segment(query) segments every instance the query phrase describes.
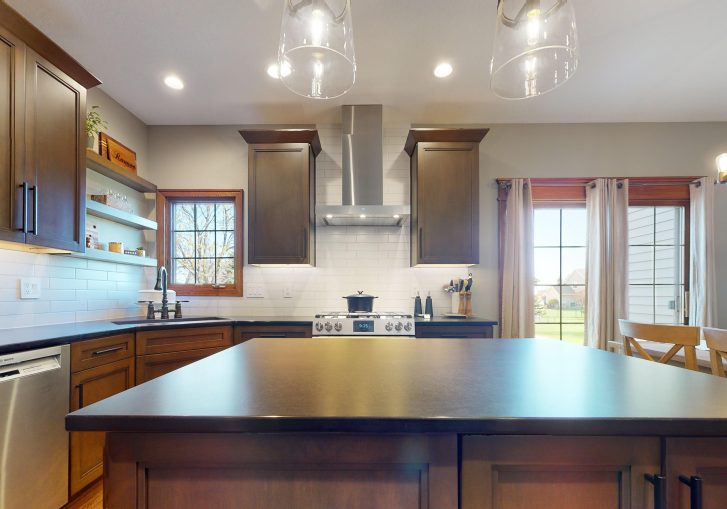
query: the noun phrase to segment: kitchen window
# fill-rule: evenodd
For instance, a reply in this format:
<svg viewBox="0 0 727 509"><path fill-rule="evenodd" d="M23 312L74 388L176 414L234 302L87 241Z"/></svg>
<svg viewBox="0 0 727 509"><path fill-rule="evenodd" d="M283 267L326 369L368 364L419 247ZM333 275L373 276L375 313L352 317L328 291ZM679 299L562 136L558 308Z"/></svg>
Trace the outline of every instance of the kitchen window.
<svg viewBox="0 0 727 509"><path fill-rule="evenodd" d="M160 190L157 202L159 263L165 265L169 273L169 287L175 290L178 295L217 296L242 296L242 191L192 191Z"/></svg>

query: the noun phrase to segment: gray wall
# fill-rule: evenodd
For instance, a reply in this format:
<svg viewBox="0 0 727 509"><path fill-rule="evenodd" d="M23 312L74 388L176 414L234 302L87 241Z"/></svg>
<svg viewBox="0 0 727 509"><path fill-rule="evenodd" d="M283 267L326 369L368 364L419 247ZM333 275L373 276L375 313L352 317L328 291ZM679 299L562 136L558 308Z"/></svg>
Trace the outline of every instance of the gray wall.
<svg viewBox="0 0 727 509"><path fill-rule="evenodd" d="M698 175L716 175L714 159L717 154L727 151L727 123L680 123L676 124L560 124L490 125L491 131L481 145L480 212L480 265L473 268L475 279L473 306L479 316L498 317L497 207L495 177L669 176ZM193 188L246 187L247 163L246 146L233 126L154 126L149 128L150 167L148 177L162 188ZM727 327L727 271L720 270L718 265L719 326ZM718 186L716 200L716 218L727 217L727 186ZM727 235L719 235L721 223L717 222L716 242L717 260L727 259Z"/></svg>

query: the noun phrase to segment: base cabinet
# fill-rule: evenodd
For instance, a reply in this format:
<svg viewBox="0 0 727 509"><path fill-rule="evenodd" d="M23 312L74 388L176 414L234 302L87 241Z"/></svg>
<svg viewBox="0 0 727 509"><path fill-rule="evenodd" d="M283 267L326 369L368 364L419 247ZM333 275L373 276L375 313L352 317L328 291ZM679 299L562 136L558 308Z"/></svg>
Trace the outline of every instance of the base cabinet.
<svg viewBox="0 0 727 509"><path fill-rule="evenodd" d="M137 357L136 364L136 383L140 384L158 377L214 354L224 350L224 348L208 348L206 349L193 350L144 355Z"/></svg>
<svg viewBox="0 0 727 509"><path fill-rule="evenodd" d="M133 333L86 341L73 344L71 349L72 363L70 410L74 411L133 387L135 378L134 369ZM69 492L71 497L99 478L103 472L103 453L105 432L70 432L70 455Z"/></svg>
<svg viewBox="0 0 727 509"><path fill-rule="evenodd" d="M489 325L438 325L423 323L415 323L415 336L418 338L451 338L455 339L460 338L493 338L493 327Z"/></svg>
<svg viewBox="0 0 727 509"><path fill-rule="evenodd" d="M242 325L234 327L234 344L239 344L254 338L308 338L312 337L312 325Z"/></svg>
<svg viewBox="0 0 727 509"><path fill-rule="evenodd" d="M666 472L668 495L668 509L724 509L727 505L727 438L674 438L666 440ZM698 493L697 498L701 499L701 504L692 503L692 497ZM680 481L680 476L689 481L691 486ZM692 481L695 477L699 479L696 483Z"/></svg>
<svg viewBox="0 0 727 509"><path fill-rule="evenodd" d="M654 488L645 480L644 475L658 473L660 469L660 443L658 438L632 437L624 438L616 437L485 436L465 436L462 440L461 509L561 509L566 508L609 509L650 509L654 507Z"/></svg>

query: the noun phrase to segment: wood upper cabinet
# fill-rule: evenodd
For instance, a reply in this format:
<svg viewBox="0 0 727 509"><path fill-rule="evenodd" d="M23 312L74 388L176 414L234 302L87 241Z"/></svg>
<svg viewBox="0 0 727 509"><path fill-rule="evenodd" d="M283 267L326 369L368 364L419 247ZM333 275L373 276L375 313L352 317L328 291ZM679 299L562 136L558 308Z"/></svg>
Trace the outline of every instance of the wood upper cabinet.
<svg viewBox="0 0 727 509"><path fill-rule="evenodd" d="M85 196L85 136L83 124L86 108L86 90L58 68L32 50L28 50L26 67L25 156L25 178L29 186L29 221L27 242L34 245L83 252L85 248L84 238L85 218L84 208Z"/></svg>
<svg viewBox="0 0 727 509"><path fill-rule="evenodd" d="M71 396L70 409L74 411L123 391L133 386L135 377L134 364L134 334L123 334L114 336L75 343L71 345ZM71 432L70 437L70 456L69 491L72 496L100 477L103 472L103 453L105 432Z"/></svg>
<svg viewBox="0 0 727 509"><path fill-rule="evenodd" d="M0 1L0 240L71 251L83 251L85 184L85 133L83 127L86 111L86 89L100 83L67 54L5 3Z"/></svg>
<svg viewBox="0 0 727 509"><path fill-rule="evenodd" d="M26 242L22 222L22 203L23 157L22 144L24 119L23 115L24 101L25 57L25 45L10 32L0 26L0 240L19 242Z"/></svg>
<svg viewBox="0 0 727 509"><path fill-rule="evenodd" d="M411 265L454 264L475 264L479 262L479 143L487 133L487 129L415 129L410 131L405 149L411 157Z"/></svg>
<svg viewBox="0 0 727 509"><path fill-rule="evenodd" d="M541 509L561 509L565 507L596 509L650 509L654 507L654 489L644 478L645 474L658 474L660 470L660 445L658 437L565 437L543 436L464 436L462 442L461 509L520 509L534 507Z"/></svg>
<svg viewBox="0 0 727 509"><path fill-rule="evenodd" d="M315 158L320 151L317 130L283 130L265 131L239 131L248 144L248 191L249 199L248 264L292 264L315 265Z"/></svg>
<svg viewBox="0 0 727 509"><path fill-rule="evenodd" d="M727 505L727 438L671 438L666 440L666 474L668 494L667 508L672 509L689 509L694 507L691 503L692 490L701 490L701 497L702 503L700 509L724 509ZM693 483L693 477L697 477L701 480L695 484L701 484L701 488ZM691 482L691 487L680 480L680 476Z"/></svg>

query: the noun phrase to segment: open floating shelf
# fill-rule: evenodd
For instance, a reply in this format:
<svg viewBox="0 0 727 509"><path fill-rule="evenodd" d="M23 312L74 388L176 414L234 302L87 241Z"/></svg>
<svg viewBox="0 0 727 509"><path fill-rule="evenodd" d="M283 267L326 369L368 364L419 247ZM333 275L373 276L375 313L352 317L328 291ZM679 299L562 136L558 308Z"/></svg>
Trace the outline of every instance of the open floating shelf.
<svg viewBox="0 0 727 509"><path fill-rule="evenodd" d="M128 226L141 230L157 230L157 222L109 206L89 199L86 200L86 212L91 215L110 220Z"/></svg>
<svg viewBox="0 0 727 509"><path fill-rule="evenodd" d="M86 249L85 253L70 253L70 256L87 259L121 264L142 266L157 267L157 260L152 258L123 254L102 250L87 248Z"/></svg>
<svg viewBox="0 0 727 509"><path fill-rule="evenodd" d="M86 154L86 167L137 191L144 193L156 193L157 189L156 185L121 167L104 158L92 150L87 149Z"/></svg>

